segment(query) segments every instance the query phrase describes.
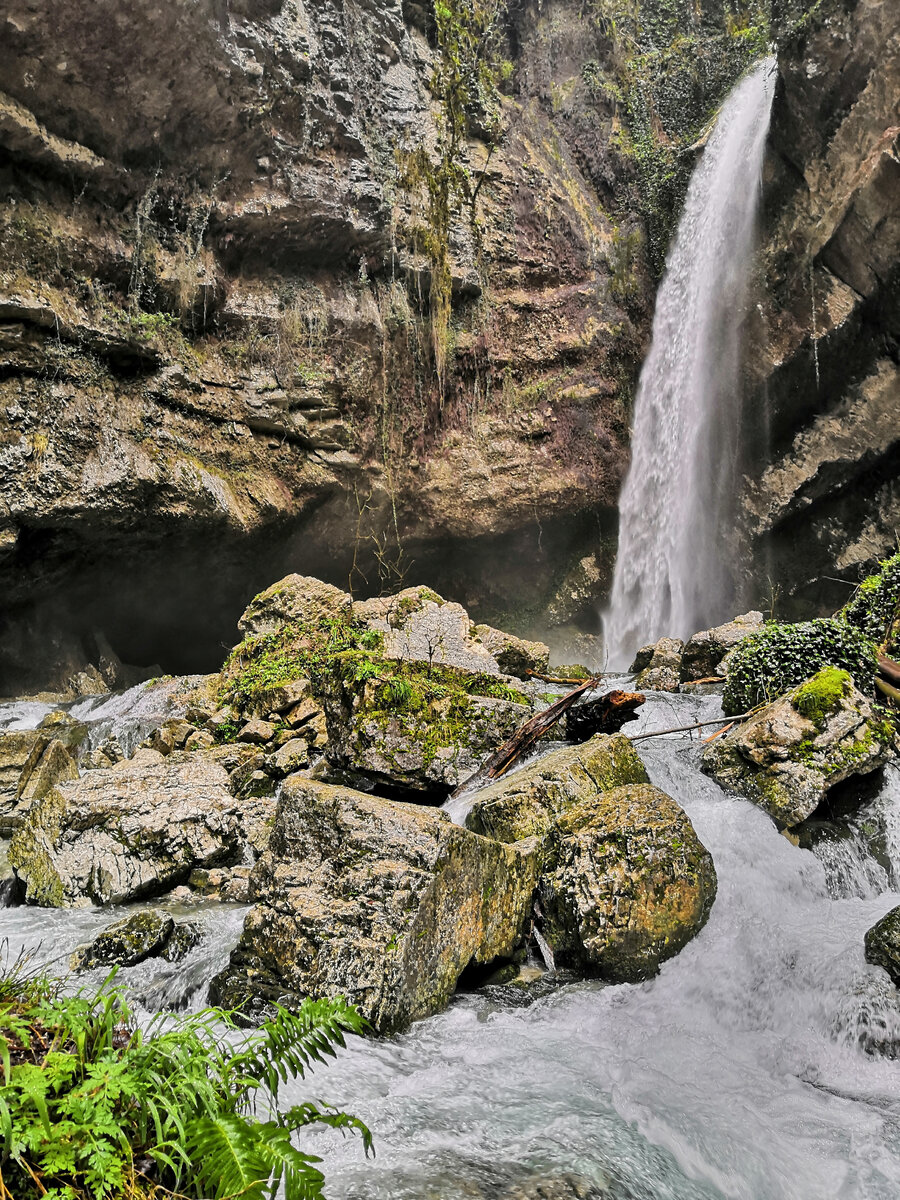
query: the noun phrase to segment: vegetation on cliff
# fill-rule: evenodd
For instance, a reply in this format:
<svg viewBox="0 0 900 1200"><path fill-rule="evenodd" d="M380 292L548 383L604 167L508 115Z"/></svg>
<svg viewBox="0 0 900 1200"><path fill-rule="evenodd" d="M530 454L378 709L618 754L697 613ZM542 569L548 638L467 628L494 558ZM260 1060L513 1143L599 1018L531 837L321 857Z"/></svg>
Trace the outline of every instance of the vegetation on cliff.
<svg viewBox="0 0 900 1200"><path fill-rule="evenodd" d="M373 1145L369 1131L358 1119L329 1106L302 1103L260 1118L256 1109L277 1100L280 1085L334 1054L347 1032L360 1033L364 1024L353 1008L338 1000L304 1001L293 1015L283 1011L237 1043L228 1035L232 1025L226 1013L212 1009L179 1019L158 1019L145 1029L137 1027L122 990L105 984L99 991L66 995L58 982L25 973L19 966L0 979L0 1067L4 1083L0 1104L0 1195L5 1200L147 1200L236 1197L263 1200L283 1185L285 1200L316 1200L325 1180L315 1164L321 1160L296 1148L292 1135L314 1123L360 1134L367 1154Z"/></svg>

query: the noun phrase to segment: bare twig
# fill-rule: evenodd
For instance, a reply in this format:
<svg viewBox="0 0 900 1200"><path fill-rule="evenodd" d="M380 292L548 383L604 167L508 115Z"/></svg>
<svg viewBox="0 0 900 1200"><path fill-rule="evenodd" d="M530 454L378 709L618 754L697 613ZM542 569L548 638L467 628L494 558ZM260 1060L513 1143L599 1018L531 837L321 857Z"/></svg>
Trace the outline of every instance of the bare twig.
<svg viewBox="0 0 900 1200"><path fill-rule="evenodd" d="M754 710L732 717L724 717L719 719L696 723L689 725L648 732L633 736L628 740L635 741L668 734L691 731L719 724L736 724L750 716Z"/></svg>

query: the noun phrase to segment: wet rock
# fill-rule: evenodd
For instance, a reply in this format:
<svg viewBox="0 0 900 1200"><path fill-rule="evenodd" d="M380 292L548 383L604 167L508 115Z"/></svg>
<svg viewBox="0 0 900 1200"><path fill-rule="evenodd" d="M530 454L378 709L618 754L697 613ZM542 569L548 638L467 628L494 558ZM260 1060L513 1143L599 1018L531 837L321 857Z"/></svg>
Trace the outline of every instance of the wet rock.
<svg viewBox="0 0 900 1200"><path fill-rule="evenodd" d="M141 748L148 748L165 755L179 749L183 748L188 738L196 731L196 727L186 720L173 719L163 723L161 727L153 731L143 744Z"/></svg>
<svg viewBox="0 0 900 1200"><path fill-rule="evenodd" d="M655 644L649 644L642 647L637 651L629 669L631 673L639 674L649 667L654 655L656 647Z"/></svg>
<svg viewBox="0 0 900 1200"><path fill-rule="evenodd" d="M293 776L283 786L270 846L252 872L251 893L255 902L228 967L212 983L211 998L230 1007L254 998L257 1007L273 1000L292 1006L305 996L346 995L379 1033L392 1032L445 1006L465 966L510 956L520 941L535 882L537 863L533 842L511 848L478 836L453 824L444 812L380 799L344 788Z"/></svg>
<svg viewBox="0 0 900 1200"><path fill-rule="evenodd" d="M628 739L622 735L597 735L582 745L556 750L509 776L480 791L466 819L466 826L475 832L505 842L515 842L523 838L546 835L562 815L575 805L592 803L601 792L624 785L650 782L644 766Z"/></svg>
<svg viewBox="0 0 900 1200"><path fill-rule="evenodd" d="M143 766L127 764L122 770L94 770L76 781L55 786L32 809L10 843L9 860L24 883L28 902L52 908L88 903L122 903L159 894L185 881L194 868L240 860L248 841L242 803L231 794L225 769L196 755L172 755L159 762Z"/></svg>
<svg viewBox="0 0 900 1200"><path fill-rule="evenodd" d="M762 613L754 611L733 618L731 622L694 634L685 645L681 663L680 679L683 684L716 676L724 678L727 668L722 667L723 661L729 652L749 635L760 630L765 625Z"/></svg>
<svg viewBox="0 0 900 1200"><path fill-rule="evenodd" d="M652 648L652 654L646 666L639 668L635 683L640 690L678 691L680 681L682 656L684 649L684 644L680 639L662 638ZM642 650L634 662L643 661Z"/></svg>
<svg viewBox="0 0 900 1200"><path fill-rule="evenodd" d="M101 965L133 966L152 956L160 954L175 928L175 922L171 915L160 910L147 910L125 918L102 931L90 944L78 947L72 956L71 963L72 970L82 970Z"/></svg>
<svg viewBox="0 0 900 1200"><path fill-rule="evenodd" d="M71 969L76 971L92 969L98 966L133 966L152 957L161 957L170 962L181 961L202 938L201 928L194 922L176 922L170 914L162 910L152 909L133 914L106 928L90 943L77 947L70 960Z"/></svg>
<svg viewBox="0 0 900 1200"><path fill-rule="evenodd" d="M723 786L741 793L768 812L780 826L791 827L810 816L833 786L855 775L864 775L884 765L892 753L895 734L891 723L878 715L870 701L856 689L848 672L826 667L806 683L783 696L740 725L707 745L703 753L703 770Z"/></svg>
<svg viewBox="0 0 900 1200"><path fill-rule="evenodd" d="M47 737L60 742L75 756L86 738L88 733L88 728L86 724L72 716L64 710L60 709L48 714L40 723L38 730Z"/></svg>
<svg viewBox="0 0 900 1200"><path fill-rule="evenodd" d="M888 974L895 985L900 989L900 906L893 909L865 934L865 959L871 964L882 967Z"/></svg>
<svg viewBox="0 0 900 1200"><path fill-rule="evenodd" d="M241 903L249 903L249 881L251 870L250 866L238 866L229 868L198 869L192 872L188 881L189 887L198 895L211 899Z"/></svg>
<svg viewBox="0 0 900 1200"><path fill-rule="evenodd" d="M581 799L560 814L548 833L544 851L545 863L537 891L544 935L558 963L617 982L637 981L656 974L661 963L679 952L704 926L716 895L716 875L711 855L700 842L686 814L668 795L648 784L631 784Z"/></svg>

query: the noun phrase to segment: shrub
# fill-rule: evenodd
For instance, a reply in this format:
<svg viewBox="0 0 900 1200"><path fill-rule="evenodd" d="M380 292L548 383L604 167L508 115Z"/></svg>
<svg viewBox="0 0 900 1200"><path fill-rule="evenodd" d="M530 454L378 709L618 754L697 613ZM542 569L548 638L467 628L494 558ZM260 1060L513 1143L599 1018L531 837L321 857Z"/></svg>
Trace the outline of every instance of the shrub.
<svg viewBox="0 0 900 1200"><path fill-rule="evenodd" d="M107 983L93 994L64 995L59 984L44 977L28 979L15 972L0 980L0 1067L4 1085L0 1095L0 1196L24 1200L156 1200L177 1196L183 1198L263 1200L283 1186L285 1200L315 1200L322 1195L323 1176L315 1164L321 1160L298 1149L291 1135L314 1122L361 1134L366 1153L371 1149L371 1134L359 1120L328 1106L305 1103L277 1111L278 1086L334 1053L348 1031L360 1033L364 1024L354 1009L339 1000L305 1001L294 1015L284 1011L236 1043L229 1015L213 1008L184 1018L160 1017L145 1031L135 1026L122 990ZM257 1101L267 1116L256 1116Z"/></svg>
<svg viewBox="0 0 900 1200"><path fill-rule="evenodd" d="M730 658L723 702L725 714L732 715L747 711L784 693L808 680L826 666L836 667L849 672L860 691L868 694L873 691L876 666L874 645L863 632L839 619L819 619L792 625L771 624L742 641Z"/></svg>
<svg viewBox="0 0 900 1200"><path fill-rule="evenodd" d="M878 645L890 645L897 637L893 630L900 617L900 552L880 564L879 570L863 581L855 594L842 611L841 615L848 625L859 630Z"/></svg>

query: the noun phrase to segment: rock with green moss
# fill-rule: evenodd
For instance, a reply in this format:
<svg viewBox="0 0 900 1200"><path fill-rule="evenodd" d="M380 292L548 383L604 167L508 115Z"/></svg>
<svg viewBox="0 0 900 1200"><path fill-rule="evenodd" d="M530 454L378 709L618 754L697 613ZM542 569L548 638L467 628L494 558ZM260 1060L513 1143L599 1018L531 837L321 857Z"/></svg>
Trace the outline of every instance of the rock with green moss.
<svg viewBox="0 0 900 1200"><path fill-rule="evenodd" d="M850 673L857 688L866 695L873 695L876 664L874 643L860 630L840 619L825 618L794 624L770 624L745 639L727 656L727 680L723 696L723 707L727 715L741 714L774 699L807 680L825 666L837 667Z"/></svg>
<svg viewBox="0 0 900 1200"><path fill-rule="evenodd" d="M870 964L881 967L886 971L895 985L900 989L900 905L890 911L865 934L865 958Z"/></svg>
<svg viewBox="0 0 900 1200"><path fill-rule="evenodd" d="M707 745L703 755L703 769L725 787L743 795L767 811L782 827L792 827L811 815L832 786L854 775L864 775L882 766L893 753L895 726L856 688L848 672L828 666L800 686L768 705L753 717Z"/></svg>
<svg viewBox="0 0 900 1200"><path fill-rule="evenodd" d="M340 589L315 578L292 574L275 583L255 597L239 619L238 628L246 636L262 636L273 633L286 624L315 625L321 620L334 618L349 610L351 597Z"/></svg>
<svg viewBox="0 0 900 1200"><path fill-rule="evenodd" d="M33 807L11 841L8 859L25 887L27 902L50 907L127 902L158 895L187 880L192 869L240 861L248 844L245 805L232 795L224 768L195 754L173 754L154 764L88 772L79 780L55 786Z"/></svg>
<svg viewBox="0 0 900 1200"><path fill-rule="evenodd" d="M129 916L104 929L91 943L77 947L72 956L71 965L73 970L82 970L104 965L132 966L160 953L172 934L176 924L171 914L158 910L149 909Z"/></svg>
<svg viewBox="0 0 900 1200"><path fill-rule="evenodd" d="M667 794L644 782L605 790L577 801L558 816L547 836L544 848L544 866L537 892L544 936L554 953L556 964L618 982L633 982L655 975L662 962L678 953L704 926L715 898L717 882L713 859L697 837L689 818Z"/></svg>
<svg viewBox="0 0 900 1200"><path fill-rule="evenodd" d="M60 742L75 757L88 736L88 726L83 722L73 717L65 710L59 709L51 712L45 716L38 727L40 732L46 737Z"/></svg>
<svg viewBox="0 0 900 1200"><path fill-rule="evenodd" d="M89 970L99 966L133 966L153 957L161 957L171 962L180 961L202 938L200 927L194 922L176 922L171 914L159 909L147 909L128 916L106 928L89 943L76 948L70 961L71 970Z"/></svg>
<svg viewBox="0 0 900 1200"><path fill-rule="evenodd" d="M579 746L560 748L478 792L466 820L466 826L475 832L506 842L514 842L522 838L546 835L564 813L574 806L594 801L601 792L624 785L650 782L643 764L627 737L619 735L597 735Z"/></svg>
<svg viewBox="0 0 900 1200"><path fill-rule="evenodd" d="M536 880L538 859L533 841L508 847L455 826L441 810L379 799L350 789L293 777L283 786L270 845L250 875L254 903L228 967L212 982L211 995L217 1003L257 1006L276 1001L292 1008L304 997L346 996L379 1033L390 1033L445 1007L465 966L511 956L522 938Z"/></svg>
<svg viewBox="0 0 900 1200"><path fill-rule="evenodd" d="M496 679L494 690L482 678L448 670L416 671L407 666L402 675L386 674L358 684L348 680L339 683L325 701L328 730L327 758L333 766L354 772L378 783L428 794L445 795L471 774L532 715L524 696L508 700L509 690ZM497 690L501 695L478 695L466 690L469 685L486 691Z"/></svg>

